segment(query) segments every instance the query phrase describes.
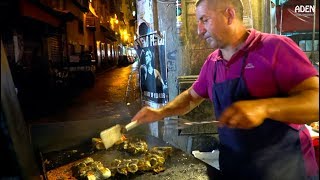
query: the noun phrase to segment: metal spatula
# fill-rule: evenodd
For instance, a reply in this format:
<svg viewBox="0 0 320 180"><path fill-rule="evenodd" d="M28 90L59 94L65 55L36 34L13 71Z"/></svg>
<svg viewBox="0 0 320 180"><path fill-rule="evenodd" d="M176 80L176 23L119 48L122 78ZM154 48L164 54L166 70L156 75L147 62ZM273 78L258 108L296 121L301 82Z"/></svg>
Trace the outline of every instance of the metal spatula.
<svg viewBox="0 0 320 180"><path fill-rule="evenodd" d="M116 142L120 140L124 131L129 131L134 128L138 126L140 124L136 122L138 121L135 121L131 122L124 127L118 124L112 127L107 129L100 132L100 136L105 147L107 149L113 146Z"/></svg>

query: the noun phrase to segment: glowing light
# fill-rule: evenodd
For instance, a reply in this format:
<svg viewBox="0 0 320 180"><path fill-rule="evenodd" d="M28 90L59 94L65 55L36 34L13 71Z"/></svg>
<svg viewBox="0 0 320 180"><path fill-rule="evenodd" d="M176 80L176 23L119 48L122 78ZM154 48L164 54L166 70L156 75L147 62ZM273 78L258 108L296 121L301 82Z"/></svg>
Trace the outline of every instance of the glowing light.
<svg viewBox="0 0 320 180"><path fill-rule="evenodd" d="M108 52L108 57L111 57L111 48L110 44L106 45L108 46L108 51L107 54Z"/></svg>

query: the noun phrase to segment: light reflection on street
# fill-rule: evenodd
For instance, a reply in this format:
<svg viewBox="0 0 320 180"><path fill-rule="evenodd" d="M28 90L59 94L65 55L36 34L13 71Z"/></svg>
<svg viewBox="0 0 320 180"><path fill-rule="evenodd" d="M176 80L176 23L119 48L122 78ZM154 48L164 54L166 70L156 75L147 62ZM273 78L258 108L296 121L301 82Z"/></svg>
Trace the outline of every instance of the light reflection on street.
<svg viewBox="0 0 320 180"><path fill-rule="evenodd" d="M33 121L32 123L61 122L70 121L89 120L107 119L111 121L117 121L114 123L125 123L129 121L137 109L139 109L139 99L139 88L137 88L137 73L136 69L137 64L133 64L126 67L119 67L97 74L96 79L96 83L93 88L85 89L77 96L72 99L65 109L62 109L54 114L50 114L46 117L42 117ZM128 99L131 102L132 106L127 106ZM132 79L129 81L129 76Z"/></svg>

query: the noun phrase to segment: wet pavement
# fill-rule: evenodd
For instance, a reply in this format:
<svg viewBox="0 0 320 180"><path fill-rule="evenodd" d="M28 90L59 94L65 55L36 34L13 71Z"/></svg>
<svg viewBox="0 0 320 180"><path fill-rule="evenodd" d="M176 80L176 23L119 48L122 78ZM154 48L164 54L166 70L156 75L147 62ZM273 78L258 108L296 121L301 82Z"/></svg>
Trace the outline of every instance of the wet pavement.
<svg viewBox="0 0 320 180"><path fill-rule="evenodd" d="M136 101L140 95L139 88L137 82L137 73L136 69L137 63L124 67L114 67L103 72L97 73L94 87L90 88L69 88L68 93L70 97L63 97L63 100L55 104L55 107L49 107L54 109L39 117L30 119L30 123L33 124L51 122L60 122L86 120L95 120L105 118L113 119L118 118L123 119L127 119L131 117L130 113L131 107L127 107L127 102ZM128 89L132 91L127 92ZM131 78L129 82L129 77Z"/></svg>
<svg viewBox="0 0 320 180"><path fill-rule="evenodd" d="M140 94L138 81L137 62L125 67L118 67L96 74L96 81L94 87L79 90L78 88L73 96L65 97L69 99L57 105L56 109L40 117L28 120L32 143L36 149L45 152L62 149L82 143L93 137L98 137L101 130L111 127L116 124L122 124L124 125L130 122L132 117L140 108ZM132 133L137 133L141 134L146 132L146 125L142 125L132 130Z"/></svg>

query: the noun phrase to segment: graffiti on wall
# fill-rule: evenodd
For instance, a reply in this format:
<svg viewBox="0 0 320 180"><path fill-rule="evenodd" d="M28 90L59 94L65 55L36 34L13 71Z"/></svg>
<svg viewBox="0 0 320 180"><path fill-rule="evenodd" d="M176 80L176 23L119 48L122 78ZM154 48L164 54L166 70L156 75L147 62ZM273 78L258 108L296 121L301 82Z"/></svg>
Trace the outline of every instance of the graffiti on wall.
<svg viewBox="0 0 320 180"><path fill-rule="evenodd" d="M174 50L167 53L167 67L169 72L172 72L177 70L176 63L176 58L177 50Z"/></svg>

